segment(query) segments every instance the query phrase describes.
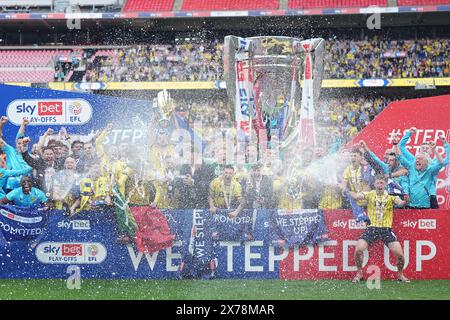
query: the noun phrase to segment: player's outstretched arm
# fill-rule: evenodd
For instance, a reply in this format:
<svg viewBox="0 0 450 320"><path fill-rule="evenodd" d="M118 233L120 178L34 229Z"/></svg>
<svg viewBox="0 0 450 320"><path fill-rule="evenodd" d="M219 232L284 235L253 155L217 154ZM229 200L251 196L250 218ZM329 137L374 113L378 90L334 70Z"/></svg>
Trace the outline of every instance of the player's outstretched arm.
<svg viewBox="0 0 450 320"><path fill-rule="evenodd" d="M0 119L0 138L3 138L3 126L8 122L8 118L6 116L2 116Z"/></svg>
<svg viewBox="0 0 450 320"><path fill-rule="evenodd" d="M401 153L407 161L414 161L415 158L414 157L411 153L406 147L407 141L408 143L409 138L417 132L417 128L413 127L406 131L404 135L400 141L398 145Z"/></svg>

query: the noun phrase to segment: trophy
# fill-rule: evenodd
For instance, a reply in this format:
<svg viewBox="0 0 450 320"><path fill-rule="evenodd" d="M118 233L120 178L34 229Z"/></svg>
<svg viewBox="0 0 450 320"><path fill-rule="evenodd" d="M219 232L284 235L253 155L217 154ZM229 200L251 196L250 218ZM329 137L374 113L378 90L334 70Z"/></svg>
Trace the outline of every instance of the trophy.
<svg viewBox="0 0 450 320"><path fill-rule="evenodd" d="M165 90L158 92L157 97L153 99L152 108L152 123L154 128L163 129L167 129L170 125L170 117L172 112L174 108L174 102L169 93Z"/></svg>
<svg viewBox="0 0 450 320"><path fill-rule="evenodd" d="M226 36L224 46L224 73L228 97L235 110L237 129L242 132L241 136L251 142L252 130L256 131L259 146L271 148L272 141L278 140L282 149L291 146L311 146L316 143L314 119L314 111L320 92L323 69L324 40L319 38L315 39L301 40L296 38L272 36L267 36L244 38L233 36Z"/></svg>

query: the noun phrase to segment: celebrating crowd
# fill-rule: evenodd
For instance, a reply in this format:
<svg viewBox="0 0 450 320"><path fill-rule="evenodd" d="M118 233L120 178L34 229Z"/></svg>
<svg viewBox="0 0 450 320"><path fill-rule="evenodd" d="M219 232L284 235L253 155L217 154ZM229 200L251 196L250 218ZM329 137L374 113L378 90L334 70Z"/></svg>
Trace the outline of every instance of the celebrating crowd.
<svg viewBox="0 0 450 320"><path fill-rule="evenodd" d="M447 58L450 45L450 39L391 40L381 40L375 37L369 40L327 40L324 64L324 79L352 79L450 77L450 62ZM172 45L139 45L122 49L114 49L112 55L97 57L88 67L84 80L88 82L127 81L208 81L223 80L223 44L215 40L210 42L200 43L191 43Z"/></svg>
<svg viewBox="0 0 450 320"><path fill-rule="evenodd" d="M349 141L352 138L366 126L390 103L397 100L381 96L374 98L359 96L340 96L338 97L324 98L319 100L319 105L317 109L318 119L318 123L329 130L333 131L338 138L344 143Z"/></svg>
<svg viewBox="0 0 450 320"><path fill-rule="evenodd" d="M160 45L138 46L122 49L115 49L112 55L105 57L101 57L93 62L88 68L84 80L88 82L127 81L212 81L222 79L222 45L215 41L205 45L188 43L180 45Z"/></svg>
<svg viewBox="0 0 450 320"><path fill-rule="evenodd" d="M394 138L392 147L386 150L382 160L372 152L366 142L361 141L350 150L328 150L320 143L314 147L295 147L285 150L275 148L262 150L251 144L244 145L243 158L234 153L229 159L226 151L227 141L216 142L213 149L213 158L207 158L197 151L187 157L180 157L180 149L168 130L157 129L149 146L144 170L137 170L129 156L137 158L132 145L104 145L105 140L113 128L112 123L85 142L73 140L66 130L62 129L56 140L51 128L30 149L30 138L25 136L28 120L24 118L15 139L15 148L3 140L3 128L9 120L4 115L0 120L0 143L1 157L0 180L0 203L26 207L36 207L43 206L63 210L69 218L76 216L80 211L117 209L118 203L127 206L144 205L160 209L184 209L207 208L213 215L219 210L225 210L230 218L236 218L245 209L278 209L290 212L302 209L328 209L351 208L357 221L364 221L368 226L357 242L355 260L358 271L353 281L358 283L362 278L362 254L372 242L381 239L387 245L397 259L399 281L410 282L403 274L404 257L401 245L392 229L393 208L434 209L439 208L436 192L437 177L441 169L450 164L450 146L443 135L435 141L425 141L419 148L414 157L406 147L407 142L418 130L413 127L406 131L402 138L398 135ZM126 243L133 241L132 237L121 233L119 240ZM445 157L438 152L437 143L441 143L445 151ZM235 139L232 134L224 139Z"/></svg>
<svg viewBox="0 0 450 320"><path fill-rule="evenodd" d="M374 98L362 96L340 96L336 97L328 97L320 99L316 110L319 135L323 136L329 141L323 141L326 148L338 148L349 141L379 114L390 103L398 100L382 96ZM201 134L204 140L209 141L212 136L217 132L217 126L222 127L233 127L233 122L232 107L228 106L225 99L219 98L210 98L206 99L195 99L184 101L179 101L179 105L186 105L189 107L184 107L189 115L189 123L191 128L197 120L202 123ZM333 132L332 136L328 135L329 132Z"/></svg>
<svg viewBox="0 0 450 320"><path fill-rule="evenodd" d="M347 79L361 78L365 79L374 78L413 78L436 77L446 77L450 76L450 63L447 58L450 47L450 40L446 39L434 40L429 39L413 40L395 40L381 41L376 38L370 40L358 41L347 41L343 40L326 42L325 71L324 78Z"/></svg>
<svg viewBox="0 0 450 320"><path fill-rule="evenodd" d="M235 155L232 161L226 157L225 149L216 145L210 158L196 152L182 164L175 144L168 131L159 129L149 147L145 171L138 171L129 159L131 145L109 145L106 149L104 142L113 128L111 124L85 142L72 139L66 130L62 129L56 139L52 129L48 129L38 142L30 148L30 138L25 136L28 119L24 120L17 134L14 148L1 138L0 145L2 156L0 175L2 204L11 202L20 206L33 206L43 203L66 211L70 217L80 211L113 206L114 197L122 197L131 205L147 204L161 209L180 208L209 208L214 212L218 209L233 209L232 216L236 216L245 208L276 208L290 210L309 208L321 208L334 209L346 207L354 207L351 198L357 198L356 205L365 205L359 193L374 190L376 173L390 180L386 190L391 194L399 195L410 208L437 208L436 189L437 173L450 162L450 148L444 137L439 138L445 149L445 159L437 151L435 140L423 143L415 157L406 148L406 143L417 130L413 127L401 138L397 137L392 148L387 150L382 161L372 152L363 140L350 151L326 149L322 143L313 148L280 150L267 149L263 152L252 145L246 145L241 161ZM0 123L0 133L9 119L2 116Z"/></svg>

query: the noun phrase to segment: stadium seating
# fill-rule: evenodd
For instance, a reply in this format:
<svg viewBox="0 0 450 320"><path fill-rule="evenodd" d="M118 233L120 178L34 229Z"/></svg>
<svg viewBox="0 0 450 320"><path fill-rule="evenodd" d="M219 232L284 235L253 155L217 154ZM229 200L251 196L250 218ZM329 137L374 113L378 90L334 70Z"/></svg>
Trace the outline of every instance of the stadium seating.
<svg viewBox="0 0 450 320"><path fill-rule="evenodd" d="M0 2L0 6L6 6L4 7L13 6L17 6L42 7L48 7L52 6L52 4L53 0L24 0L20 1L14 0L3 0L1 1Z"/></svg>
<svg viewBox="0 0 450 320"><path fill-rule="evenodd" d="M57 58L68 59L70 54L70 50L0 50L0 82L37 82L37 83L53 81L55 72L54 67L54 62Z"/></svg>
<svg viewBox="0 0 450 320"><path fill-rule="evenodd" d="M241 10L262 9L266 9L270 10L279 9L279 0L183 0L182 11L201 10Z"/></svg>
<svg viewBox="0 0 450 320"><path fill-rule="evenodd" d="M92 61L96 56L114 56L114 50L111 50L101 49L97 51L96 51L94 55L91 58Z"/></svg>
<svg viewBox="0 0 450 320"><path fill-rule="evenodd" d="M44 83L53 81L54 77L55 71L51 69L41 70L37 70L15 71L11 70L5 71L0 69L0 82L23 82L40 83Z"/></svg>
<svg viewBox="0 0 450 320"><path fill-rule="evenodd" d="M66 58L70 55L70 51L68 50L8 50L0 51L0 68L3 67L44 67L53 66L53 60L56 56L60 56Z"/></svg>
<svg viewBox="0 0 450 320"><path fill-rule="evenodd" d="M157 11L172 11L174 2L174 0L154 0L150 1L146 0L128 0L125 5L123 11L124 12L134 12Z"/></svg>
<svg viewBox="0 0 450 320"><path fill-rule="evenodd" d="M118 0L70 0L70 5L87 6L101 6L116 5L118 4ZM153 2L151 1L150 1L148 2Z"/></svg>
<svg viewBox="0 0 450 320"><path fill-rule="evenodd" d="M387 4L387 0L289 0L288 5L289 9L297 9L330 8L353 7L363 7L374 6L385 7Z"/></svg>
<svg viewBox="0 0 450 320"><path fill-rule="evenodd" d="M397 2L399 7L400 6L406 6L425 5L434 5L439 4L444 5L442 4L450 5L450 0L399 0Z"/></svg>

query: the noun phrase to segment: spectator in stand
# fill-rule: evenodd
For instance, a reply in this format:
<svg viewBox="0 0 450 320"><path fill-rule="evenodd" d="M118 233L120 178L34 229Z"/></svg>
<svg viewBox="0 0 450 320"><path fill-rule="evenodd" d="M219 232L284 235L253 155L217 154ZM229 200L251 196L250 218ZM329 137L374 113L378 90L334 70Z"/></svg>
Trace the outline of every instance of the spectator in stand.
<svg viewBox="0 0 450 320"><path fill-rule="evenodd" d="M142 46L140 45L128 48L115 50L112 56L98 58L93 64L88 66L88 71L85 77L85 81L196 81L212 81L222 79L222 45L215 41L210 42L212 43L195 45L191 43L172 45L160 45Z"/></svg>
<svg viewBox="0 0 450 320"><path fill-rule="evenodd" d="M357 78L406 78L429 77L449 77L448 68L450 62L446 59L447 51L450 46L450 39L428 40L429 39L412 40L381 40L375 37L370 40L356 41L352 40L350 41L346 40L326 41L326 52L324 61L325 67L325 78L342 78L346 79Z"/></svg>
<svg viewBox="0 0 450 320"><path fill-rule="evenodd" d="M348 96L341 96L338 98L333 98L321 101L319 101L318 116L318 124L328 128L328 130L339 131L337 138L341 141L341 145L347 142L361 130L381 112L392 100L384 98L378 98L374 99L370 98L356 98Z"/></svg>
<svg viewBox="0 0 450 320"><path fill-rule="evenodd" d="M324 78L342 79L399 78L450 77L450 62L447 58L447 53L450 46L450 39L388 40L382 40L376 37L366 40L329 40L325 42ZM215 40L208 43L190 43L171 45L138 45L128 48L112 50L112 55L98 57L89 65L84 80L93 82L102 81L213 81L223 79L223 45ZM64 79L65 74L70 67L60 64L61 76L54 76L60 79Z"/></svg>

